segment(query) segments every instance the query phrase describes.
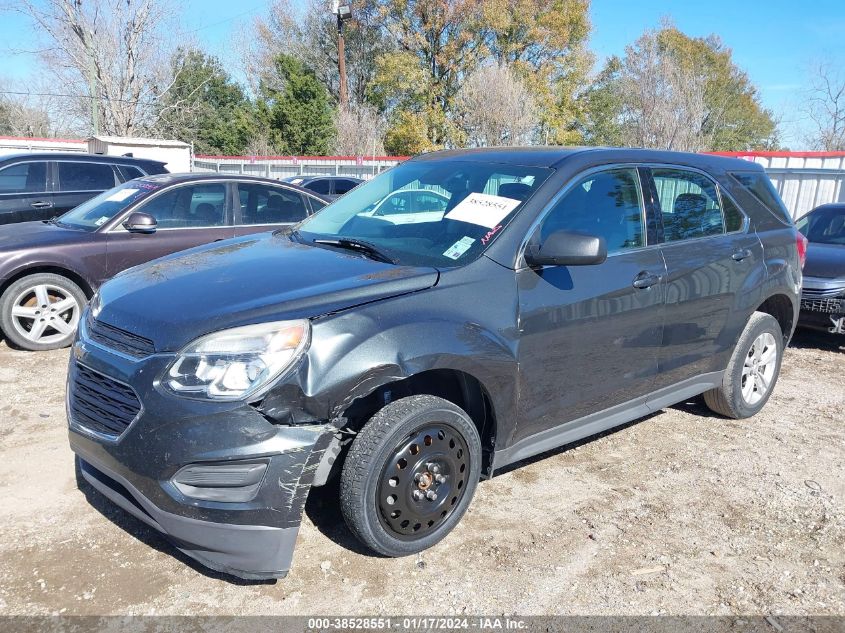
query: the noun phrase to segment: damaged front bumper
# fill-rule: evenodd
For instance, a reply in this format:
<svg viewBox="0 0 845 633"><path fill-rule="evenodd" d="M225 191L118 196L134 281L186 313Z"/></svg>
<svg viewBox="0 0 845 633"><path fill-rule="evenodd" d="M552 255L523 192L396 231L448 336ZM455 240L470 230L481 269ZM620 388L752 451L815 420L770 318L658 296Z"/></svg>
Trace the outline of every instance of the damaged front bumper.
<svg viewBox="0 0 845 633"><path fill-rule="evenodd" d="M69 364L67 399L70 445L77 456L80 474L92 487L126 511L168 537L179 550L210 568L250 580L283 577L289 570L304 505L320 461L337 428L327 423L290 426L275 424L250 404L206 402L175 397L157 388L154 379L173 357L163 353L138 361L81 339L75 343Z"/></svg>

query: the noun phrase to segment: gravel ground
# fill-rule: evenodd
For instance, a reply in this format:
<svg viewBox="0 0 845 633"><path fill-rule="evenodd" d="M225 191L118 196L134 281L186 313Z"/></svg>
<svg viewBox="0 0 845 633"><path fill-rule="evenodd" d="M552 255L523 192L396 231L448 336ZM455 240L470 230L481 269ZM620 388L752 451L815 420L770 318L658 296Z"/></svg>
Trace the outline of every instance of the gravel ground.
<svg viewBox="0 0 845 633"><path fill-rule="evenodd" d="M530 460L481 484L468 514L446 541L417 557L384 560L362 551L345 528L330 489L315 491L309 499L291 574L279 582L238 581L201 569L138 521L116 509L88 487L78 488L66 435L63 396L67 350L31 354L0 347L0 614L523 614L722 614L845 615L845 387L845 340L801 332L787 352L780 381L768 406L754 419L736 422L711 415L698 400L671 408L593 440Z"/></svg>

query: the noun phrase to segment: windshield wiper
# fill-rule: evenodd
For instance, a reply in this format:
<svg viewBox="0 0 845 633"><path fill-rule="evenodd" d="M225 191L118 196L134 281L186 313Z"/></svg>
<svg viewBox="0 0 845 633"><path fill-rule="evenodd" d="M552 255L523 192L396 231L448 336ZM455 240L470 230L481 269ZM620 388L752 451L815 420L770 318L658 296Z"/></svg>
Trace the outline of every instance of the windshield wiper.
<svg viewBox="0 0 845 633"><path fill-rule="evenodd" d="M313 240L313 243L332 246L360 252L371 259L392 264L397 264L396 260L385 253L376 246L368 242L353 238L339 238L335 239L319 238Z"/></svg>

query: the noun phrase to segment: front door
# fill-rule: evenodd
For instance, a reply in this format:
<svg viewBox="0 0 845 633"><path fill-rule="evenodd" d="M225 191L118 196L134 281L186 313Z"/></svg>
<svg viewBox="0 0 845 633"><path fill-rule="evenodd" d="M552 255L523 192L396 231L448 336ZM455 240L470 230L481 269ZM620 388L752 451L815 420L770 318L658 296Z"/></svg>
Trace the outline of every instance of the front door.
<svg viewBox="0 0 845 633"><path fill-rule="evenodd" d="M519 303L519 365L520 369L519 418L514 442L648 394L655 381L663 323L665 267L659 249L647 239L646 218L639 175L635 168L609 168L581 178L554 206L540 225L541 239L558 230L603 236L610 254L603 264L584 266L525 268L517 272Z"/></svg>
<svg viewBox="0 0 845 633"><path fill-rule="evenodd" d="M176 252L208 243L234 237L230 207L228 203L227 184L222 182L203 182L179 185L165 190L150 198L132 210L150 214L157 220L157 228L154 233L148 234L129 232L119 226L110 232L108 238L108 262L110 277L127 268Z"/></svg>

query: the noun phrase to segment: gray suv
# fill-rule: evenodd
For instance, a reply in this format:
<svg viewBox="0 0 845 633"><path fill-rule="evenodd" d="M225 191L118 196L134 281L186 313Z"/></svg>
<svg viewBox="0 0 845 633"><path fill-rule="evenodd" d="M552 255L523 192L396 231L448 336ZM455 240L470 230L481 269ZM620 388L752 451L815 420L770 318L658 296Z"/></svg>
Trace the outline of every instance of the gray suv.
<svg viewBox="0 0 845 633"><path fill-rule="evenodd" d="M148 159L138 159L126 156L109 156L79 153L64 153L49 152L0 156L0 225L28 221L47 220L62 214L101 193L129 180L148 175L167 173L164 162Z"/></svg>
<svg viewBox="0 0 845 633"><path fill-rule="evenodd" d="M292 228L210 244L133 268L104 283L81 321L70 359L67 398L70 443L86 481L119 506L174 540L176 547L212 568L247 578L280 577L288 572L305 501L311 488L339 478L338 503L350 531L373 551L389 556L411 555L439 542L456 526L472 500L478 482L512 463L609 429L700 394L717 414L742 419L758 413L775 389L783 352L797 321L805 244L760 166L722 157L629 149L528 148L436 152L420 156L374 178ZM408 190L432 190L431 207L388 218L373 213L384 200Z"/></svg>

